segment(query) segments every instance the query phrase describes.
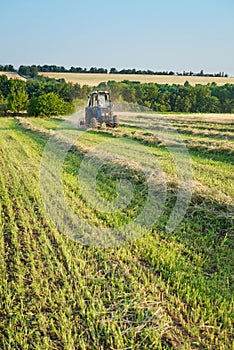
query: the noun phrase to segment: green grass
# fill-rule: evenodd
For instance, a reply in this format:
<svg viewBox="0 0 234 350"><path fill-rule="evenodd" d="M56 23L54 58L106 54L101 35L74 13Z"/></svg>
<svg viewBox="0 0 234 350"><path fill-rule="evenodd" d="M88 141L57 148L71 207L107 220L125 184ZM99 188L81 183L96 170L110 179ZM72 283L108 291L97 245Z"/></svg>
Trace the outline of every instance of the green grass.
<svg viewBox="0 0 234 350"><path fill-rule="evenodd" d="M175 201L176 191L176 175L171 156L162 145L141 142L156 155L157 159L170 180L164 213L150 231L142 231L138 240L120 247L104 249L87 247L71 240L57 230L49 218L42 202L39 186L39 171L42 153L49 136L44 130L55 129L60 123L59 119L46 120L35 118L28 119L35 127L27 130L14 119L0 118L0 262L0 349L7 349L159 349L232 349L233 343L233 274L233 232L232 209L234 193L233 188L233 167L232 156L227 152L219 153L215 150L205 153L191 147L190 152L196 184L194 194L186 215L173 234L165 233L165 226ZM140 173L125 164L108 164L97 177L98 190L105 199L116 198L116 177L108 177L108 167L112 167L126 174L135 186L134 199L123 215L98 212L85 202L77 182L77 172L83 157L83 150L68 153L64 164L63 179L65 195L73 210L92 225L116 226L131 219L135 211L140 210L147 189ZM79 139L80 144L87 148L111 139L112 135L90 130ZM81 133L68 128L67 133Z"/></svg>

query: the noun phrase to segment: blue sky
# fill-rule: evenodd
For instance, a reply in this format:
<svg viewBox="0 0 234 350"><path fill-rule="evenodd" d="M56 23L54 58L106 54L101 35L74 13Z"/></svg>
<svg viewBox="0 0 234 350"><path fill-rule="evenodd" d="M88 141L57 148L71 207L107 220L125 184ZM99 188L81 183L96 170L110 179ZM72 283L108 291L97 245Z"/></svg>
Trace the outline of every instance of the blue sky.
<svg viewBox="0 0 234 350"><path fill-rule="evenodd" d="M93 66L111 68L109 67L180 71L187 70L213 72L225 71L234 77L234 0L143 0L139 1L123 0L116 1L98 0L81 1L75 0L4 0L1 4L0 31L0 64L6 64L11 63L17 66L21 64L56 64L56 65L89 67Z"/></svg>

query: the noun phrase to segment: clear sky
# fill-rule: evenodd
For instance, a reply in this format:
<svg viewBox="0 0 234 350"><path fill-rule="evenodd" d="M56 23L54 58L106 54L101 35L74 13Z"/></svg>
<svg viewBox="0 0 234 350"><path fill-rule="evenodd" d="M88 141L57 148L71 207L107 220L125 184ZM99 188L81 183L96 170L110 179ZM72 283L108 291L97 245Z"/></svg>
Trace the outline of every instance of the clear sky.
<svg viewBox="0 0 234 350"><path fill-rule="evenodd" d="M186 70L212 72L224 71L234 77L234 0L111 0L20 0L2 0L0 6L0 64L26 65L37 64L52 64L70 66L116 68L128 68L181 71Z"/></svg>

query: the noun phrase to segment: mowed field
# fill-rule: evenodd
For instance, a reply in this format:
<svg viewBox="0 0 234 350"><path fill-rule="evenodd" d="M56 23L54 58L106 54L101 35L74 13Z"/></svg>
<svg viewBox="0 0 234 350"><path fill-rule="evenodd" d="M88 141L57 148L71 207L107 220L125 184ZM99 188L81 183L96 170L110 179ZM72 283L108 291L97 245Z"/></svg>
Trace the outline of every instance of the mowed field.
<svg viewBox="0 0 234 350"><path fill-rule="evenodd" d="M44 73L39 73L40 75L47 76L51 78L59 79L63 78L67 82L78 83L83 86L84 85L96 86L102 82L106 82L112 80L119 82L125 80L134 81L138 81L142 83L149 83L149 82L161 84L168 84L170 85L175 84L179 84L183 85L187 80L192 85L201 84L205 85L214 82L220 86L228 83L230 84L234 84L234 78L210 77L194 77L184 76L152 75L143 75L121 74L107 74L71 73L46 73L42 72Z"/></svg>
<svg viewBox="0 0 234 350"><path fill-rule="evenodd" d="M192 164L194 183L193 195L186 214L173 233L166 232L165 227L176 200L176 195L180 185L170 152L152 133L158 128L158 115L132 114L121 114L121 126L117 129L98 129L86 131L75 127L68 122L61 124L61 119L19 118L0 118L0 304L0 349L12 349L121 350L176 349L233 349L233 262L234 140L234 116L168 115L158 131L164 135L169 132L167 122L178 131L189 152ZM141 172L128 164L109 163L108 167L132 181L134 188L134 197L128 207L120 213L104 213L93 208L84 198L77 182L78 169L86 153L101 143L118 139L133 140L153 154L164 173L167 180L167 199L163 213L150 230L142 230L139 239L115 248L89 247L68 238L64 233L57 230L43 204L39 186L39 174L43 150L51 136L59 138L61 132L65 135L77 135L78 143L69 150L63 165L63 187L65 196L73 211L93 226L116 227L132 219L142 208L142 202L146 199L147 189ZM103 167L97 177L97 187L104 199L113 200L116 194L116 179L108 176L108 169ZM61 139L57 145L63 149L65 140Z"/></svg>

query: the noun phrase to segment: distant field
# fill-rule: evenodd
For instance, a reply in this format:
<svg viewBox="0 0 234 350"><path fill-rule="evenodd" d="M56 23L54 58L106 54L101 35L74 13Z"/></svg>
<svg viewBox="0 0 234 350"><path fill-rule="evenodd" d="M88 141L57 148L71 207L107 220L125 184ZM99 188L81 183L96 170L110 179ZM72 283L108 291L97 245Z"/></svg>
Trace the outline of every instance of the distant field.
<svg viewBox="0 0 234 350"><path fill-rule="evenodd" d="M70 73L46 73L38 73L41 75L46 76L57 79L64 78L67 82L78 83L81 85L88 85L95 86L102 82L106 82L110 80L121 81L125 80L136 81L140 81L141 83L145 83L150 82L162 84L179 84L183 85L187 80L192 85L201 84L205 85L209 83L215 82L219 85L223 85L229 83L234 85L234 78L225 78L201 77L175 76L169 76L165 75L159 76L144 75L112 74L108 74Z"/></svg>
<svg viewBox="0 0 234 350"><path fill-rule="evenodd" d="M147 83L149 82L161 84L168 84L170 85L175 84L179 84L183 85L187 80L192 85L201 84L206 85L206 84L214 82L218 85L230 84L234 84L234 77L227 78L223 78L215 77L217 78L207 77L195 77L159 75L153 75L155 76L147 75L118 74L104 74L66 73L50 73L42 72L38 75L47 76L51 78L59 79L64 78L67 82L78 83L83 86L84 85L96 86L102 82L106 82L110 80L114 80L118 82L125 80L134 81L138 81L142 83ZM15 72L0 72L0 75L5 75L9 78L22 80L26 81L27 80Z"/></svg>
<svg viewBox="0 0 234 350"><path fill-rule="evenodd" d="M1 72L0 70L0 75L5 75L9 78L14 79L18 79L26 81L27 80L18 74L19 73L13 72Z"/></svg>

